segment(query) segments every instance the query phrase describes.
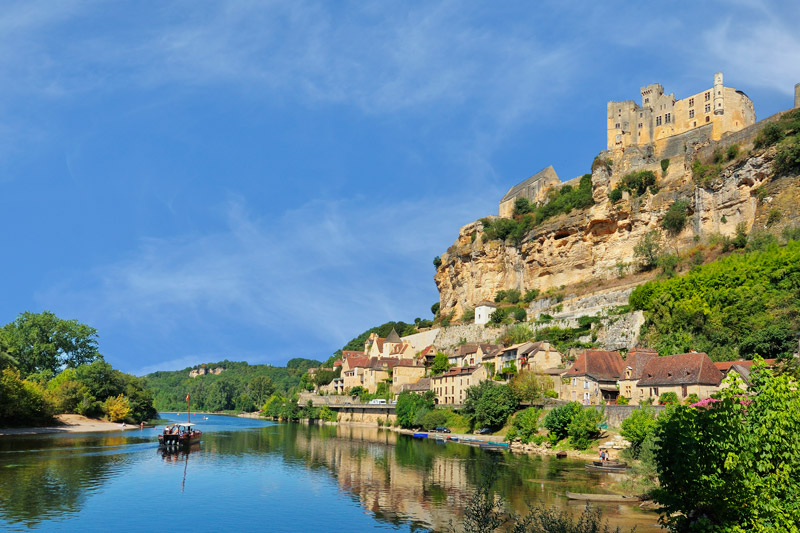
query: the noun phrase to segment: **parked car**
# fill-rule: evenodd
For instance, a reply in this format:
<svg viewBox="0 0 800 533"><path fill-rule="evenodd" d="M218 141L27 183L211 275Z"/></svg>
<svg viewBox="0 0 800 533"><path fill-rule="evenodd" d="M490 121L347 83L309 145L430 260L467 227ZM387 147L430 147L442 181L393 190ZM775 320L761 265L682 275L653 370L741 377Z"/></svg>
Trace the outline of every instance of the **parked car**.
<svg viewBox="0 0 800 533"><path fill-rule="evenodd" d="M490 428L486 427L482 428L477 432L477 433L481 435L490 434L492 433L492 430Z"/></svg>
<svg viewBox="0 0 800 533"><path fill-rule="evenodd" d="M434 430L434 432L447 433L451 433L451 431L449 428L442 426L437 426Z"/></svg>

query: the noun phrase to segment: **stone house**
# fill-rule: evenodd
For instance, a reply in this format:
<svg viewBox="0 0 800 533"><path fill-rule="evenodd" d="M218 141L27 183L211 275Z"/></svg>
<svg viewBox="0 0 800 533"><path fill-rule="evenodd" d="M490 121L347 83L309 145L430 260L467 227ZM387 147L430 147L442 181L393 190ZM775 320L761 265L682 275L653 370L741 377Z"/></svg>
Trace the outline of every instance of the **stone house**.
<svg viewBox="0 0 800 533"><path fill-rule="evenodd" d="M414 357L414 351L412 345L409 341L402 340L394 328L386 338L378 337L376 333L372 333L365 342L364 353L371 357L379 357L406 358L410 359Z"/></svg>
<svg viewBox="0 0 800 533"><path fill-rule="evenodd" d="M399 361L394 365L391 378L392 380L392 385L391 387L392 393L397 394L403 390L403 386L412 384L417 382L424 377L426 370L425 366L415 361L405 359Z"/></svg>
<svg viewBox="0 0 800 533"><path fill-rule="evenodd" d="M559 367L563 361L563 355L559 352L547 341L539 341L537 342L528 342L518 350L518 369L531 371L535 373L542 373L544 370Z"/></svg>
<svg viewBox="0 0 800 533"><path fill-rule="evenodd" d="M466 397L466 389L471 386L475 385L489 378L486 368L482 365L476 365L472 366L453 368L442 374L431 378L431 389L435 394L435 400L438 405L461 405Z"/></svg>
<svg viewBox="0 0 800 533"><path fill-rule="evenodd" d="M615 402L619 392L617 383L623 371L624 363L619 352L615 351L587 350L576 358L574 363L562 376L559 398L568 401L578 401L585 405L598 405L604 402Z"/></svg>
<svg viewBox="0 0 800 533"><path fill-rule="evenodd" d="M684 401L690 394L695 394L701 399L707 398L719 390L723 377L722 373L705 353L692 352L683 354L652 358L644 366L641 377L637 383L635 398L637 404L652 398L656 402L661 394L668 392L674 392L680 401Z"/></svg>
<svg viewBox="0 0 800 533"><path fill-rule="evenodd" d="M422 377L417 382L406 384L401 386L401 392L406 391L415 392L413 393L423 394L431 389L431 377Z"/></svg>
<svg viewBox="0 0 800 533"><path fill-rule="evenodd" d="M363 374L365 370L369 365L370 358L366 356L356 356L344 359L342 366L341 377L343 380L342 386L345 391L349 390L356 386L364 386Z"/></svg>
<svg viewBox="0 0 800 533"><path fill-rule="evenodd" d="M738 361L715 362L714 365L723 375L723 380L719 388L725 388L729 386L728 377L734 374L741 380L741 387L746 390L751 385L750 376L751 370L755 362L751 360L736 360ZM764 362L768 368L772 368L776 363L777 359L765 359Z"/></svg>
<svg viewBox="0 0 800 533"><path fill-rule="evenodd" d="M486 324L490 321L491 315L496 309L498 307L493 303L486 300L479 302L475 309L474 323L478 325L482 325Z"/></svg>
<svg viewBox="0 0 800 533"><path fill-rule="evenodd" d="M467 343L457 347L453 356L448 357L448 362L456 366L471 366L483 363L483 357L487 354L495 352L498 346L488 343Z"/></svg>
<svg viewBox="0 0 800 533"><path fill-rule="evenodd" d="M637 392L637 384L642 375L645 366L651 359L659 357L658 351L648 348L639 348L637 347L630 350L626 357L622 374L619 379L619 386L620 396L623 396L629 400L631 404L638 404Z"/></svg>

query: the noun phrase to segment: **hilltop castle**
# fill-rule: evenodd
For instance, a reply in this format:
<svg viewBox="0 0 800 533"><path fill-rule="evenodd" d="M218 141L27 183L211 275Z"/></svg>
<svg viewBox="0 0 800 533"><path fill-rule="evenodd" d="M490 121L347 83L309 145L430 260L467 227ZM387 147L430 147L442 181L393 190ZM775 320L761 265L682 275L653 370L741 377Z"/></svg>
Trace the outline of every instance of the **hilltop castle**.
<svg viewBox="0 0 800 533"><path fill-rule="evenodd" d="M743 92L723 85L723 73L715 73L713 81L713 87L677 101L673 94L665 94L661 84L651 84L641 88L641 106L632 100L607 102L607 148L609 156L622 153L629 149L646 149L657 158L670 157L683 152L685 145L711 140L720 140L724 134L738 131L755 124L755 114L752 100ZM499 202L499 217L512 217L515 200L522 197L540 205L546 198L547 190L564 184L577 185L579 177L562 184L553 167L549 166L526 180L512 187ZM800 101L800 83L795 88L796 106Z"/></svg>

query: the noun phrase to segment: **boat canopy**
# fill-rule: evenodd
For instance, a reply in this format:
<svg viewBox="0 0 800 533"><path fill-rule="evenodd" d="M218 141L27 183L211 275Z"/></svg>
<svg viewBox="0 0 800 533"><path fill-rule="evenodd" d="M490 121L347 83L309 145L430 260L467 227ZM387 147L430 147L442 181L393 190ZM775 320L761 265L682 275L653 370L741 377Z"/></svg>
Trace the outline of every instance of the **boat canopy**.
<svg viewBox="0 0 800 533"><path fill-rule="evenodd" d="M165 427L169 427L182 426L190 427L196 425L193 423L189 423L180 422L176 423L172 423L165 426Z"/></svg>

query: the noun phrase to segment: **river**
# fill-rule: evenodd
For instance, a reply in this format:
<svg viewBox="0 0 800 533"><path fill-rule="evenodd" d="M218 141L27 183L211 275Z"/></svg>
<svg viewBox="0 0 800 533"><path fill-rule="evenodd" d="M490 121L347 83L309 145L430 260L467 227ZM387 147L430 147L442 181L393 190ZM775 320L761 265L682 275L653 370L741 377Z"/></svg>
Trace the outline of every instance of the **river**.
<svg viewBox="0 0 800 533"><path fill-rule="evenodd" d="M568 502L563 492L599 492L609 475L586 473L583 461L485 451L464 445L416 439L377 427L313 426L209 415L196 421L204 433L202 441L186 453L167 454L157 448L155 429L121 431L117 433L56 434L0 437L0 530L134 531L164 528L170 531L217 531L250 528L266 531L292 531L449 530L451 523L457 530L463 517L463 508L490 470L495 478L494 487L518 513L537 503L580 512L581 506ZM611 524L627 530L636 524L637 532L656 531L657 516L631 505L604 504L600 507Z"/></svg>

